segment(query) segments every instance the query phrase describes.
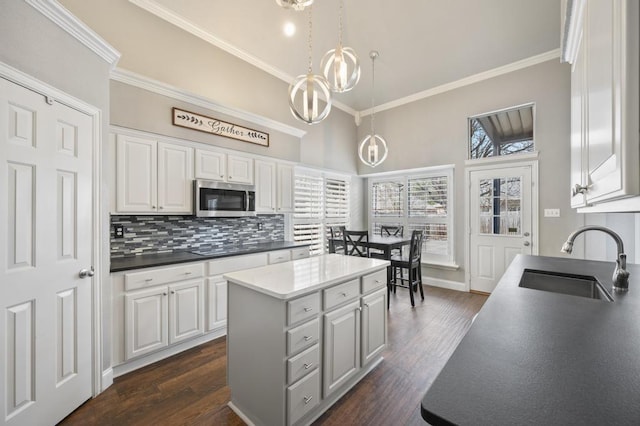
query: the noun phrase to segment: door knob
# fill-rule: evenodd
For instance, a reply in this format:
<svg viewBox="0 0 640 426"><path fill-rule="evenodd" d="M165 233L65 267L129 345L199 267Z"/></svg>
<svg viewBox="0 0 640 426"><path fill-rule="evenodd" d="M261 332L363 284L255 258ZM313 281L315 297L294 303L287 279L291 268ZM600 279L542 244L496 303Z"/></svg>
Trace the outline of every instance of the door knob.
<svg viewBox="0 0 640 426"><path fill-rule="evenodd" d="M85 268L80 270L79 273L79 277L83 279L89 277L93 277L95 272L92 266L91 269L87 269Z"/></svg>
<svg viewBox="0 0 640 426"><path fill-rule="evenodd" d="M528 241L526 241L522 244L524 244L524 246L530 246L530 242Z"/></svg>

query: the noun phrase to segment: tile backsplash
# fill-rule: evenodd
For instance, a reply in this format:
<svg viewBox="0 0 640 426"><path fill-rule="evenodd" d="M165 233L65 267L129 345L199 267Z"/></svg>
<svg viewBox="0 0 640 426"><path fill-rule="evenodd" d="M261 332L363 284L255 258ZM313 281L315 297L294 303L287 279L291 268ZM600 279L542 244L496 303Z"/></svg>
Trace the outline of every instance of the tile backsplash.
<svg viewBox="0 0 640 426"><path fill-rule="evenodd" d="M251 244L284 240L284 215L260 215L253 217L231 218L201 218L190 216L159 216L111 215L110 237L111 257L119 257L184 250L205 250L218 248L231 245ZM118 225L124 226L124 238L115 238L114 228Z"/></svg>

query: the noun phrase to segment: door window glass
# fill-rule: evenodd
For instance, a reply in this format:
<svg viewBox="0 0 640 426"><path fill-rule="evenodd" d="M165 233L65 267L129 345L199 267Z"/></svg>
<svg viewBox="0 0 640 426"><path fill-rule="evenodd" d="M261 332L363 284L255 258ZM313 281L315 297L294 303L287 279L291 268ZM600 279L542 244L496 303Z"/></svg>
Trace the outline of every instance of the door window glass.
<svg viewBox="0 0 640 426"><path fill-rule="evenodd" d="M503 235L521 235L521 221L522 183L521 177L505 177L503 178L481 179L479 183L480 188L479 195L479 209L480 215L479 219L480 231L481 234Z"/></svg>

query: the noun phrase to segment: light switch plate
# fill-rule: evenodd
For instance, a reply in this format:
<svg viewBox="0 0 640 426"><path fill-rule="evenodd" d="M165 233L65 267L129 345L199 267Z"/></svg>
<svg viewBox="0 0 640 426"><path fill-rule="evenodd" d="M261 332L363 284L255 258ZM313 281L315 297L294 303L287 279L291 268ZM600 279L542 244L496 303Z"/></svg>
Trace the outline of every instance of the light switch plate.
<svg viewBox="0 0 640 426"><path fill-rule="evenodd" d="M544 217L560 217L560 209L544 209Z"/></svg>

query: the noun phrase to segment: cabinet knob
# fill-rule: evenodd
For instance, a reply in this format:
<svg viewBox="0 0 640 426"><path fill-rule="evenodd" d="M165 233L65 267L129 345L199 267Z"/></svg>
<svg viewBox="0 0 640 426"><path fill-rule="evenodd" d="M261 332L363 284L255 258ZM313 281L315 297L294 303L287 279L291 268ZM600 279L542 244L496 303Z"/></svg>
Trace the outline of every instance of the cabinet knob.
<svg viewBox="0 0 640 426"><path fill-rule="evenodd" d="M341 292L340 295L344 297L347 297L347 293L343 292Z"/></svg>
<svg viewBox="0 0 640 426"><path fill-rule="evenodd" d="M575 184L572 188L572 196L575 196L579 194L584 194L588 192L588 186L583 186L579 184Z"/></svg>
<svg viewBox="0 0 640 426"><path fill-rule="evenodd" d="M364 303L364 306L368 308L371 306L367 303Z"/></svg>
<svg viewBox="0 0 640 426"><path fill-rule="evenodd" d="M175 291L173 290L169 293L174 294L175 294Z"/></svg>
<svg viewBox="0 0 640 426"><path fill-rule="evenodd" d="M151 207L152 209L156 209L156 206L152 205Z"/></svg>
<svg viewBox="0 0 640 426"><path fill-rule="evenodd" d="M530 246L530 242L528 241L526 241L522 244L525 246Z"/></svg>
<svg viewBox="0 0 640 426"><path fill-rule="evenodd" d="M165 292L161 293L164 295L162 296L167 296L167 293Z"/></svg>
<svg viewBox="0 0 640 426"><path fill-rule="evenodd" d="M362 312L362 307L358 307L357 310L361 312Z"/></svg>
<svg viewBox="0 0 640 426"><path fill-rule="evenodd" d="M220 178L224 178L224 175L220 175Z"/></svg>

